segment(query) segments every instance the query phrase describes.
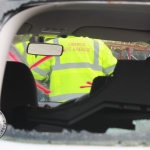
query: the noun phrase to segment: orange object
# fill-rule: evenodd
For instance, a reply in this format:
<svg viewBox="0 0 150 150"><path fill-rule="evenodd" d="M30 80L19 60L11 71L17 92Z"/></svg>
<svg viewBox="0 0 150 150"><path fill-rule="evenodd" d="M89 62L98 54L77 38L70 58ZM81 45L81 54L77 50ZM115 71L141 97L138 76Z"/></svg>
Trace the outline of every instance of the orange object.
<svg viewBox="0 0 150 150"><path fill-rule="evenodd" d="M89 84L89 85L86 86L80 86L80 88L91 88L92 85L92 82L88 81L86 83ZM90 86L89 86L90 85Z"/></svg>
<svg viewBox="0 0 150 150"><path fill-rule="evenodd" d="M44 57L32 65L30 66L30 70L31 69L37 66L46 60L52 57L53 56L46 56Z"/></svg>

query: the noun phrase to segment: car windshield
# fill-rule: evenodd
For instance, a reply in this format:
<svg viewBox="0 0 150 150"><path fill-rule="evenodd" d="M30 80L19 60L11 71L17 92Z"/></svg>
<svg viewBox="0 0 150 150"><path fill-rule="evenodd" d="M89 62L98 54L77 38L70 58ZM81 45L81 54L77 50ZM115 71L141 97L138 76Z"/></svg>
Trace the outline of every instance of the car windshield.
<svg viewBox="0 0 150 150"><path fill-rule="evenodd" d="M45 56L31 55L27 53L27 50L24 51L26 52L22 52L23 48L27 48L27 44L34 42L48 43L48 42L58 38L58 39L60 38L55 35L45 34L37 36L32 36L32 34L27 34L23 35L16 35L14 39L13 43L8 55L8 60L11 61L16 61L21 62L25 64L29 67L32 72L36 82L36 84L38 91L38 102L63 102L60 98L56 101L51 100L51 97L50 99L52 93L51 89L51 85L52 81L50 83L50 77L53 72L53 70L47 71L46 75L44 77L46 78L40 78L40 74L38 78L38 75L33 71L37 69L35 68L46 67L47 64L44 62L47 62L55 56ZM112 41L108 40L103 40L103 38L101 39L94 39L103 41L105 45L109 48L113 56L118 60L134 60L138 61L141 60L145 60L149 57L150 53L150 45L147 43L139 41L135 42ZM76 43L71 43L68 48L64 43L64 52L67 52L70 54L66 57L70 56L70 60L71 58L73 59L69 61L71 62L75 58L71 56L73 54L68 52L73 51L77 52L86 51L86 50L83 45L76 45L76 50L70 48L73 48ZM82 85L78 84L78 88L86 89L86 93L90 92L92 84L92 81L85 81L85 84ZM72 94L71 98L66 99L64 102L72 99L77 98L77 95L73 94ZM62 89L67 86L71 86L70 85L66 85L64 81L63 83L65 84L58 84L61 86L61 90ZM32 59L31 63L28 57ZM64 55L62 53L62 56L59 56L60 58ZM65 68L64 71L65 72L67 68ZM81 94L81 96L83 95L85 94ZM81 44L83 44L82 41ZM64 58L67 59L69 58Z"/></svg>

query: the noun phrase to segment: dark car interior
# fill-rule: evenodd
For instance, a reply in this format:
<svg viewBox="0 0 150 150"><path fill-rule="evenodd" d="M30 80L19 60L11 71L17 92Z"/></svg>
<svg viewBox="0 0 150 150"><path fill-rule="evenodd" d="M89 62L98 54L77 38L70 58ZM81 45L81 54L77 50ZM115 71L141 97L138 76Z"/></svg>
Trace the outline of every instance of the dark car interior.
<svg viewBox="0 0 150 150"><path fill-rule="evenodd" d="M110 127L129 129L134 130L133 120L140 119L150 119L150 96L149 92L150 80L150 61L148 59L143 61L129 60L119 60L112 76L101 77L101 76L96 77L93 81L90 93L78 99L71 100L53 108L49 107L39 107L37 100L37 92L34 79L30 70L24 64L16 62L7 62L6 67L3 84L1 100L1 109L5 115L8 123L18 129L25 129L30 130L35 129L44 132L62 132L63 129L80 131L85 130L96 133L103 133ZM143 41L149 43L150 39L150 18L149 20L150 12L150 5L138 5L128 4L124 5L120 4L103 4L98 2L84 3L77 2L66 5L60 2L55 9L46 12L35 16L25 22L19 30L17 34L29 34L31 33L35 35L42 33L52 33L61 35L87 36L92 38L131 42ZM38 6L38 3L35 4L23 5L19 10L19 11ZM12 68L17 71L13 72L12 73Z"/></svg>

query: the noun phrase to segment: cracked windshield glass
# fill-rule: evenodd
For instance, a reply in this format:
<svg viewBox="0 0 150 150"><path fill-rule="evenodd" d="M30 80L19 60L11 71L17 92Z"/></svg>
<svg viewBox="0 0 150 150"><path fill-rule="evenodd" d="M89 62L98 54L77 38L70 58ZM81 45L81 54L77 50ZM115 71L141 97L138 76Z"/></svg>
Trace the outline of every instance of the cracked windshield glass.
<svg viewBox="0 0 150 150"><path fill-rule="evenodd" d="M145 60L150 54L150 44L139 41L135 42L113 41L106 40L100 39L95 39L88 37L63 36L59 36L46 34L41 34L34 36L31 34L26 34L24 35L16 35L13 42L8 55L8 61L14 61L21 62L29 67L34 77L36 82L38 98L38 102L48 102L61 103L65 102L69 100L77 99L80 97L89 93L91 89L93 79L98 76L104 76L112 74L118 59L119 60ZM33 54L27 54L27 48L29 43L41 43L58 44L63 46L63 51L61 56L48 56ZM40 51L42 52L42 48Z"/></svg>

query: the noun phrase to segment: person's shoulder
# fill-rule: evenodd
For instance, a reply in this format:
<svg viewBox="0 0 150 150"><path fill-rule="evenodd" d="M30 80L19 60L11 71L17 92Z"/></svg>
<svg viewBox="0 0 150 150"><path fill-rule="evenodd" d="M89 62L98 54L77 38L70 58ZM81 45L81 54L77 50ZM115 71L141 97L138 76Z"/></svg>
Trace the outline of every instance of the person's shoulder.
<svg viewBox="0 0 150 150"><path fill-rule="evenodd" d="M104 42L100 39L93 38L87 37L83 37L81 38L85 38L85 39L98 42L100 44L104 44Z"/></svg>
<svg viewBox="0 0 150 150"><path fill-rule="evenodd" d="M104 42L100 39L92 39L95 41L99 42L100 44L104 44Z"/></svg>

